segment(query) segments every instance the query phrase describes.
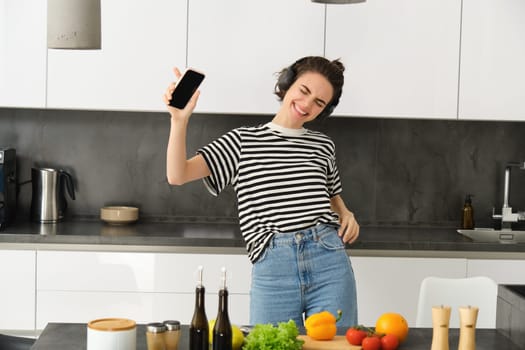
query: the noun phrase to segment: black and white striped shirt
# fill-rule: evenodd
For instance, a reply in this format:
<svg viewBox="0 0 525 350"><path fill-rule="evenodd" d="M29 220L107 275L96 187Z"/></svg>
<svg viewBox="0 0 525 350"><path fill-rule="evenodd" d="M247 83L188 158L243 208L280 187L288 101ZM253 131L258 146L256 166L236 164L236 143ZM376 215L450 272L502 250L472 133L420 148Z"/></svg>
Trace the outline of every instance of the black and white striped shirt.
<svg viewBox="0 0 525 350"><path fill-rule="evenodd" d="M212 174L204 179L204 183L213 195L217 195L228 185L232 185L237 195L239 220L241 232L245 240L249 258L253 263L259 258L273 235L283 232L292 232L311 227L320 223L337 223L338 217L331 209L330 198L340 193L342 189L335 158L335 147L333 141L327 136L319 132L306 129L287 129L273 123L252 127L243 127L232 130L198 151L204 158Z"/></svg>

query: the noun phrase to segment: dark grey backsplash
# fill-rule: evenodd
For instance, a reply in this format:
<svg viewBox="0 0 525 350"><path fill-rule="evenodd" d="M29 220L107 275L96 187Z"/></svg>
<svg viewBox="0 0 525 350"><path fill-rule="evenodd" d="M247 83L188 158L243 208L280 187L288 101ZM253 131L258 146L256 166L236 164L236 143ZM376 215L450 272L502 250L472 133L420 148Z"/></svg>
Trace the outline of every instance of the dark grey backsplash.
<svg viewBox="0 0 525 350"><path fill-rule="evenodd" d="M363 224L421 224L458 225L465 194L472 193L477 225L490 225L491 207L502 208L504 166L509 161L525 161L525 123L355 118L333 118L321 123L314 123L308 127L326 132L336 142L338 162L343 183L343 198ZM169 219L186 217L231 219L237 217L235 195L231 189L216 197L210 196L201 181L178 187L168 186L165 174L165 152L169 129L168 113L96 111L9 109L0 109L0 147L16 147L20 182L30 180L31 166L50 166L63 168L72 172L77 188L77 201L69 201L69 215L96 216L103 205L135 205L140 207L142 217ZM270 120L272 116L193 115L188 134L188 154L193 154L199 147L237 126L261 124ZM516 209L525 210L525 171L512 171L510 204ZM21 186L19 198L19 216L28 215L31 197L31 184Z"/></svg>

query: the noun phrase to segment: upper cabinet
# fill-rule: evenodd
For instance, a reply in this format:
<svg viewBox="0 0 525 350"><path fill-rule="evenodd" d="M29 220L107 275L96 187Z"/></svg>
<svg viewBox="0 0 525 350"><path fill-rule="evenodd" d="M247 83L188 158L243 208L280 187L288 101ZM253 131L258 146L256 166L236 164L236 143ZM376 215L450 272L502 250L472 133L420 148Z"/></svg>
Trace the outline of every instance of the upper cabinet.
<svg viewBox="0 0 525 350"><path fill-rule="evenodd" d="M46 87L46 1L36 0L0 0L0 107L18 107L45 108Z"/></svg>
<svg viewBox="0 0 525 350"><path fill-rule="evenodd" d="M48 50L48 108L160 111L166 110L162 100L162 95L170 81L174 80L172 69L176 64L184 64L186 60L186 44L187 2L178 0L153 0L149 1L131 0L110 0L101 2L102 9L102 50Z"/></svg>
<svg viewBox="0 0 525 350"><path fill-rule="evenodd" d="M151 0L102 0L102 50L58 50L46 48L46 0L0 0L0 107L154 111L167 111L161 97L170 81L174 80L172 68L176 66L182 70L187 66L200 70L206 74L196 112L228 114L274 114L280 107L274 92L276 73L304 55L323 55L330 59L341 58L346 67L344 94L334 114L342 116L499 120L525 120L525 46L522 33L525 33L525 2L518 0L374 0L348 5L325 5L303 0Z"/></svg>
<svg viewBox="0 0 525 350"><path fill-rule="evenodd" d="M326 56L331 59L341 57L346 66L345 85L342 99L335 111L335 115L417 118L457 118L457 106L459 57L461 13L461 1L457 0L377 0L353 5L327 5L326 40Z"/></svg>
<svg viewBox="0 0 525 350"><path fill-rule="evenodd" d="M521 0L463 0L463 9L460 88L459 103L459 119L517 120L525 120L525 51L525 23L524 19L525 9L525 2Z"/></svg>
<svg viewBox="0 0 525 350"><path fill-rule="evenodd" d="M272 114L278 110L279 104L273 92L276 81L276 73L304 55L323 55L325 6L302 0L222 0L191 0L189 4L188 45L188 66L201 70L207 75L201 87L201 93L196 111L213 113Z"/></svg>

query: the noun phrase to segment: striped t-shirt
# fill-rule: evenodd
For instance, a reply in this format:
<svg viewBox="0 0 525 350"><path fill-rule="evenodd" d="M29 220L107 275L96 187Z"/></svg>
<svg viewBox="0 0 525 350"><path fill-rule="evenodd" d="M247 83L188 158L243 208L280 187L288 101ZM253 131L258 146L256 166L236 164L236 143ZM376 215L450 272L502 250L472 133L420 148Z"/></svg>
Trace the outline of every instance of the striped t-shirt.
<svg viewBox="0 0 525 350"><path fill-rule="evenodd" d="M330 198L340 193L342 189L335 158L335 147L333 141L327 136L319 132L306 129L286 129L272 122L254 127L240 127L229 132L198 151L204 158L212 174L204 179L205 185L213 195L217 195L228 185L232 185L237 195L240 229L245 241L249 259L254 263L259 258L270 240L275 234L296 231L310 227L320 223L337 223L338 217L331 209Z"/></svg>

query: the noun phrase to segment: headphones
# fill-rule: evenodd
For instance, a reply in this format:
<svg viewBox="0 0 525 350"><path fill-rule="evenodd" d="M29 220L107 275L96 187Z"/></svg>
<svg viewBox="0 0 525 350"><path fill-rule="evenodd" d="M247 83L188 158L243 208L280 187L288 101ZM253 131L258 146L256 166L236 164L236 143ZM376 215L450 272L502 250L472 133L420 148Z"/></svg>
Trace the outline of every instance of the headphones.
<svg viewBox="0 0 525 350"><path fill-rule="evenodd" d="M280 73L276 85L276 93L278 92L282 93L287 91L295 81L297 78L297 67L306 61L307 57L303 57L292 64L288 67L283 69ZM336 98L322 110L319 114L317 118L322 119L329 117L333 112L335 108L339 101L339 98Z"/></svg>

